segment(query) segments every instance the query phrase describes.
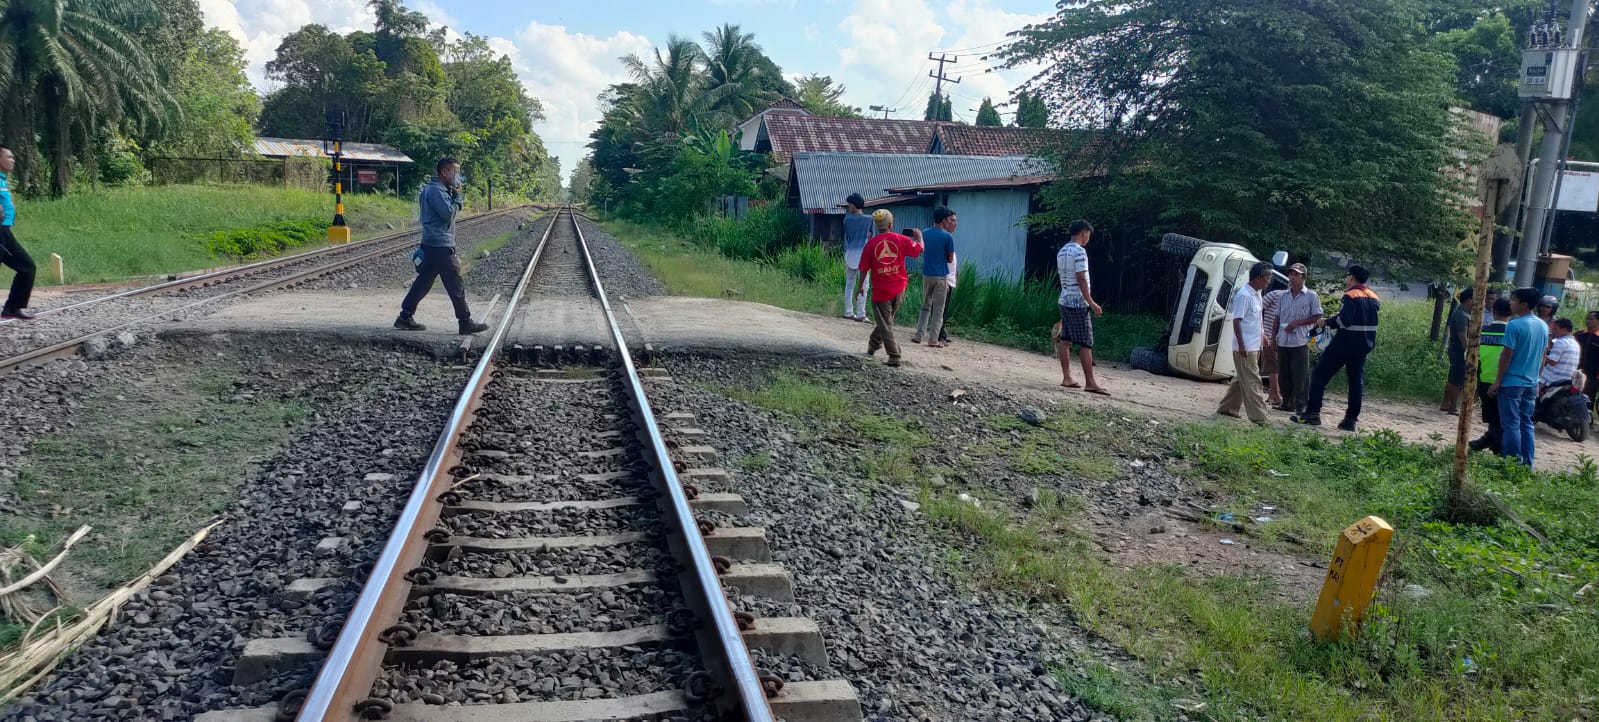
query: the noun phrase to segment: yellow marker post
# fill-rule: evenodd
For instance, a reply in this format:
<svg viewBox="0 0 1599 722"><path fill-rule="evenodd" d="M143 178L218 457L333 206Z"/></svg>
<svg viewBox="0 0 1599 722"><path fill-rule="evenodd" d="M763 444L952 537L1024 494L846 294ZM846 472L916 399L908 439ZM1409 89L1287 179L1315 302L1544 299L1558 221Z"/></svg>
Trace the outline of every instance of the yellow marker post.
<svg viewBox="0 0 1599 722"><path fill-rule="evenodd" d="M1347 626L1355 634L1370 602L1393 535L1393 529L1387 522L1377 516L1368 516L1342 531L1311 621L1311 631L1321 640L1335 640Z"/></svg>
<svg viewBox="0 0 1599 722"><path fill-rule="evenodd" d="M65 284L64 261L62 257L57 253L51 252L50 257L51 266L58 284Z"/></svg>

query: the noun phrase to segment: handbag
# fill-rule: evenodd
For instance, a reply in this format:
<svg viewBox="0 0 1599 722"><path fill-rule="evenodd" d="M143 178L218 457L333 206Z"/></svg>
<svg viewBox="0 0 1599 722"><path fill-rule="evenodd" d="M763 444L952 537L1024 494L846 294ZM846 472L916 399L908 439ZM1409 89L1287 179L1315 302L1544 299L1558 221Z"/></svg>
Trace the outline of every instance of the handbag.
<svg viewBox="0 0 1599 722"><path fill-rule="evenodd" d="M422 246L418 246L411 256L411 259L414 267L419 273L423 263L424 257Z"/></svg>

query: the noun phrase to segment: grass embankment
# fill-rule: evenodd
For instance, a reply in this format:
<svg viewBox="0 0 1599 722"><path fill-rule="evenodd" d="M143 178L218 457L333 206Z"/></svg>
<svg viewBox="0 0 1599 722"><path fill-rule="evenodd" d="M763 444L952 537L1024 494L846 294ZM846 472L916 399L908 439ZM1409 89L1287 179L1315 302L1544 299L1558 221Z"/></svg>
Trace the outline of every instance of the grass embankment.
<svg viewBox="0 0 1599 722"><path fill-rule="evenodd" d="M674 295L736 298L814 314L837 316L842 314L844 271L842 258L813 244L787 249L768 260L733 258L714 246L691 242L669 229L614 220L605 225L622 243L641 257ZM1052 354L1049 329L1058 319L1058 288L1050 284L980 280L967 267L954 293L949 316L951 333L958 337ZM1448 369L1441 343L1428 339L1433 305L1423 300L1384 303L1379 343L1367 365L1367 394L1410 401L1439 399ZM1112 310L1096 321L1096 360L1127 362L1133 347L1156 344L1167 327L1167 318L1143 314L1120 314ZM913 279L907 290L897 321L914 327L921 304L921 285ZM1348 386L1342 373L1329 385L1332 393L1341 395Z"/></svg>
<svg viewBox="0 0 1599 722"><path fill-rule="evenodd" d="M317 220L324 224L332 219L332 195L296 189L240 185L210 185L118 188L72 195L60 200L19 199L16 235L39 265L41 285L57 282L48 265L51 252L63 256L67 283L91 283L209 268L233 261L217 258L208 251L207 240L212 233L290 222ZM356 194L346 196L346 220L359 238L391 232L415 218L415 204L385 196ZM9 283L10 270L0 271L0 282Z"/></svg>
<svg viewBox="0 0 1599 722"><path fill-rule="evenodd" d="M41 561L50 557L61 540L81 525L92 525L93 533L74 548L56 576L79 603L139 575L226 506L250 466L285 443L308 415L305 405L234 385L244 374L237 365L223 362L203 366L175 365L156 380L99 391L86 401L77 424L37 439L11 488L17 507L0 517L0 544L20 546ZM0 647L11 642L20 630L6 620L0 620Z"/></svg>
<svg viewBox="0 0 1599 722"><path fill-rule="evenodd" d="M1392 719L1592 719L1599 708L1599 519L1599 484L1593 464L1571 474L1534 473L1491 457L1473 457L1472 477L1548 538L1544 543L1511 522L1451 523L1440 516L1448 470L1448 452L1402 442L1391 432L1333 439L1311 432L1204 422L1164 427L1127 413L1063 407L1037 429L1007 415L986 419L986 440L931 435L914 423L895 422L891 444L857 453L865 488L904 493L937 472L952 480L947 490L920 485L921 510L948 536L949 562L972 583L1066 612L1077 625L1125 650L1136 661L1057 659L1057 676L1068 689L1103 711L1128 720L1198 719L1345 720ZM1072 491L1110 481L1135 487L1118 458L1163 454L1166 467L1240 519L1258 516L1261 504L1273 506L1273 521L1253 527L1254 545L1325 564L1340 529L1368 514L1382 516L1397 529L1384 580L1361 637L1334 643L1315 642L1305 634L1315 590L1291 589L1269 573L1112 560L1091 541L1080 513L1089 503ZM735 392L743 399L825 424L852 424L862 437L884 440L859 428L862 409L855 374L776 374L765 387ZM997 466L1037 482L1045 491L1029 509L985 486ZM959 469L928 469L914 451L937 443ZM954 498L962 490L985 500L980 508Z"/></svg>

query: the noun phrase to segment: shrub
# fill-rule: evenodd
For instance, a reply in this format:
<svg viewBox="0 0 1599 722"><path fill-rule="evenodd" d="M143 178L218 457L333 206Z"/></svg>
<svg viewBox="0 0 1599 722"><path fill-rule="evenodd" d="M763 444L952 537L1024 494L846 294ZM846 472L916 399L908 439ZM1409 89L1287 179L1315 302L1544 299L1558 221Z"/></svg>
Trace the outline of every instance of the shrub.
<svg viewBox="0 0 1599 722"><path fill-rule="evenodd" d="M241 259L274 255L290 249L310 243L325 237L326 225L324 221L313 219L304 219L215 232L207 238L206 247L213 257Z"/></svg>

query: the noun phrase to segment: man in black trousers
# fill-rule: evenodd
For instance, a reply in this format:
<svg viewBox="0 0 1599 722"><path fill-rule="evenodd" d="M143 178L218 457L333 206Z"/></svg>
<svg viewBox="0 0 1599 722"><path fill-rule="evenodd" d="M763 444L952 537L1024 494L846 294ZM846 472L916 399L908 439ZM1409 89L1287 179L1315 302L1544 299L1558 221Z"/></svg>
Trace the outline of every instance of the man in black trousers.
<svg viewBox="0 0 1599 722"><path fill-rule="evenodd" d="M472 334L487 330L488 324L473 321L466 299L459 258L455 252L455 219L463 204L458 181L459 165L453 158L443 158L436 164L436 174L422 190L419 199L422 236L417 277L403 301L401 311L394 324L397 329L422 331L426 327L413 319L420 300L430 291L435 279L441 279L454 307L461 335Z"/></svg>
<svg viewBox="0 0 1599 722"><path fill-rule="evenodd" d="M12 229L16 215L10 185L10 177L15 165L15 154L7 147L0 145L0 212L4 213L0 221L0 263L13 269L15 273L8 298L0 312L0 318L20 320L32 320L32 316L24 312L29 305L37 268L30 256L13 235Z"/></svg>

